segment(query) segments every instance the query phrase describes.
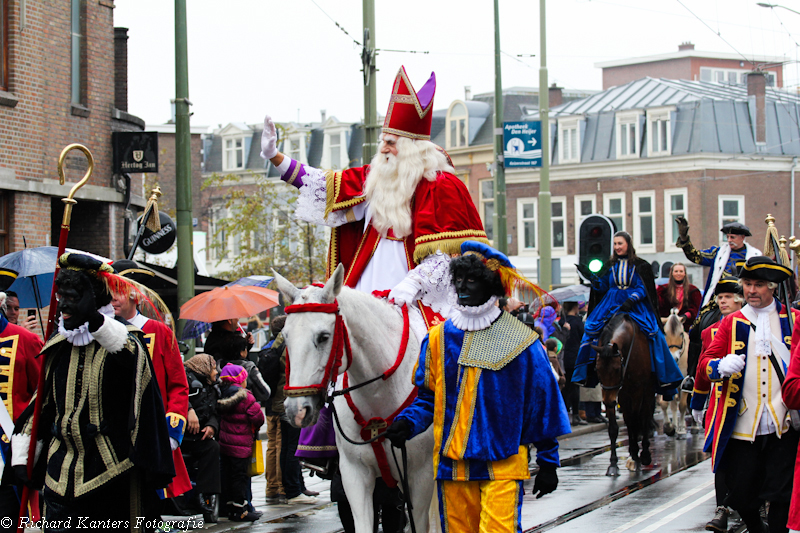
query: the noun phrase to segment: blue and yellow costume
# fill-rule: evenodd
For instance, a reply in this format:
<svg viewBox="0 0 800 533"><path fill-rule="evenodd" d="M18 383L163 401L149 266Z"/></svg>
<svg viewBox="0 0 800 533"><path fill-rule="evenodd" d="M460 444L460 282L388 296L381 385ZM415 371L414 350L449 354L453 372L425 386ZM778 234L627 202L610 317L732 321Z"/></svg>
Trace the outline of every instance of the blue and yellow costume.
<svg viewBox="0 0 800 533"><path fill-rule="evenodd" d="M683 377L678 366L670 352L663 332L659 326L657 315L649 300L647 288L635 265L625 257L621 257L599 278L593 282L593 289L603 295L602 300L591 312L587 318L584 333L577 358L572 381L592 388L599 382L593 370L596 353L589 346L597 343L603 329L609 320L620 311L620 306L630 299L636 302L627 313L648 337L653 371L663 391L674 388L682 381Z"/></svg>
<svg viewBox="0 0 800 533"><path fill-rule="evenodd" d="M527 444L532 443L537 447L537 463L559 466L557 436L570 432L570 426L555 376L537 334L505 311L488 328L467 332L456 327L450 319L432 328L423 343L414 379L420 390L415 401L396 418L407 420L412 438L434 425L434 469L438 487L440 514L444 531L521 531L522 481L529 478Z"/></svg>

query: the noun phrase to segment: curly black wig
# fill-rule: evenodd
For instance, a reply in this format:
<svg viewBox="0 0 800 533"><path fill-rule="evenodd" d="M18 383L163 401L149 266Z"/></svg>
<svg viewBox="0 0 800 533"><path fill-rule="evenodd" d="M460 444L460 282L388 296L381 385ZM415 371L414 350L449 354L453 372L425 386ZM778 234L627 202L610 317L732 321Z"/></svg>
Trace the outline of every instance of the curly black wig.
<svg viewBox="0 0 800 533"><path fill-rule="evenodd" d="M482 281L489 289L490 294L500 297L505 296L505 290L499 275L488 268L479 257L473 254L469 254L452 259L449 266L453 281L459 274L468 277L472 277Z"/></svg>
<svg viewBox="0 0 800 533"><path fill-rule="evenodd" d="M61 269L56 279L56 285L60 287L72 287L79 293L91 289L95 297L95 303L97 310L111 302L111 296L103 282L96 277L85 272L81 271L66 269Z"/></svg>

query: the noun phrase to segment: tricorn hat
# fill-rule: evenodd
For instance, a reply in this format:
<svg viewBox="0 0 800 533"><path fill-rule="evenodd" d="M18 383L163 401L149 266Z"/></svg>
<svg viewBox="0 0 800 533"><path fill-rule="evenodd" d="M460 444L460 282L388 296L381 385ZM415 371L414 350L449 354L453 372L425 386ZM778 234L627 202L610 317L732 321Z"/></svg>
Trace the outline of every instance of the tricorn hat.
<svg viewBox="0 0 800 533"><path fill-rule="evenodd" d="M791 277L792 271L790 268L780 265L770 258L766 256L755 256L750 258L740 270L739 275L740 279L764 280L779 283Z"/></svg>
<svg viewBox="0 0 800 533"><path fill-rule="evenodd" d="M720 230L724 234L735 234L747 236L752 236L749 228L745 225L739 222L731 222L724 224Z"/></svg>
<svg viewBox="0 0 800 533"><path fill-rule="evenodd" d="M2 268L0 271L0 291L5 291L9 289L12 284L17 280L18 274L16 271L6 268Z"/></svg>
<svg viewBox="0 0 800 533"><path fill-rule="evenodd" d="M418 92L415 91L407 76L405 69L401 66L394 82L389 105L382 130L383 133L388 133L413 139L430 140L433 104L436 85L435 73L432 72L429 79Z"/></svg>
<svg viewBox="0 0 800 533"><path fill-rule="evenodd" d="M723 277L718 281L714 290L714 294L717 295L723 293L727 293L742 294L742 288L738 281L738 278L728 275L723 275Z"/></svg>

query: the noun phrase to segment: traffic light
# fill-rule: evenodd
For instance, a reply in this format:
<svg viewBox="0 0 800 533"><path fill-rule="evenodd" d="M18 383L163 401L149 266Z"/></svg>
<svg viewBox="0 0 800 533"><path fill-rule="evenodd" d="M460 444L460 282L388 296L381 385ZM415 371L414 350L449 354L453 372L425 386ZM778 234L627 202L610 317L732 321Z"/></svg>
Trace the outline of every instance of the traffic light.
<svg viewBox="0 0 800 533"><path fill-rule="evenodd" d="M610 219L602 215L590 215L581 222L579 229L579 249L578 260L579 264L585 265L593 274L597 274L603 270L612 254L613 248L613 236L615 232L615 225Z"/></svg>

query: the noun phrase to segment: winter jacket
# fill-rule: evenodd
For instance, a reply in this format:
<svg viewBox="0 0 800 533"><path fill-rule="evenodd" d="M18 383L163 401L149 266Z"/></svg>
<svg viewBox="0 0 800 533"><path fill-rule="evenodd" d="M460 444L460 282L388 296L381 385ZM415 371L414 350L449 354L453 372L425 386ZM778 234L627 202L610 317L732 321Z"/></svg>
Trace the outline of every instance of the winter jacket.
<svg viewBox="0 0 800 533"><path fill-rule="evenodd" d="M250 391L245 388L241 388L235 385L230 385L222 391L222 396L218 402L219 413L221 417L220 432L220 453L226 456L238 458L246 458L251 456L254 439L254 435L264 422L265 418L260 405Z"/></svg>
<svg viewBox="0 0 800 533"><path fill-rule="evenodd" d="M215 435L219 435L220 423L217 414L217 403L220 393L217 385L209 385L205 376L197 374L187 368L186 373L189 386L189 407L194 410L198 418L201 432L193 434L188 431L185 431L184 440L195 441L202 439L202 429L207 426L211 426L215 431Z"/></svg>

